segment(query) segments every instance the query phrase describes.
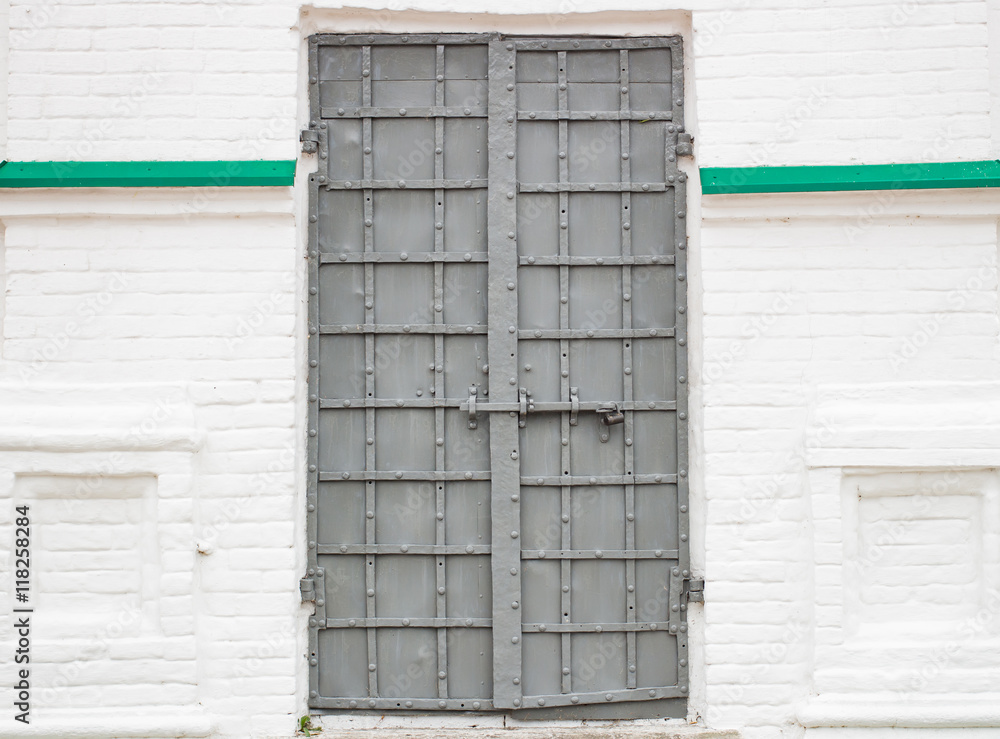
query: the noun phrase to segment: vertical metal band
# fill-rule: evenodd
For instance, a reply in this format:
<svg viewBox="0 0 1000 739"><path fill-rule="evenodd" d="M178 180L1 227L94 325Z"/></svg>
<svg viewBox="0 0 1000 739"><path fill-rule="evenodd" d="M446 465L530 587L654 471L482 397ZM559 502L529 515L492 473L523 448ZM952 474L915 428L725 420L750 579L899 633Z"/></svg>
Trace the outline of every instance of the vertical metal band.
<svg viewBox="0 0 1000 739"><path fill-rule="evenodd" d="M447 698L449 693L447 643L447 628L438 628L437 633L438 674L444 672L447 678L438 680L438 697ZM447 618L446 572L447 566L446 556L438 555L436 559L436 614L438 618ZM435 399L444 398L444 335L436 332L434 340L435 371L434 375ZM443 324L444 294L444 264L438 260L434 265L434 325ZM445 423L443 407L435 407L435 471L445 470L444 446ZM445 504L444 483L439 481L436 485L436 517L435 544L442 547L445 543ZM444 252L443 233L444 208L443 203L444 190L438 188L435 192L435 216L434 253ZM444 142L444 118L438 117L434 120L435 130L435 156L434 163L435 179L439 181L443 178L443 152ZM435 104L439 109L444 103L444 63L445 47L439 44L436 48L436 72Z"/></svg>
<svg viewBox="0 0 1000 739"><path fill-rule="evenodd" d="M374 398L376 357L375 336L369 333L365 335L365 375L366 397ZM370 619L376 618L375 554L369 554L366 558L365 568L366 582L366 616ZM366 484L365 494L366 506L365 543L370 546L376 543L374 515L376 491L374 481L369 480ZM366 447L366 471L376 470L374 439L376 431L375 424L375 408L367 407L365 411ZM369 672L368 677L370 697L378 697L377 671L370 668L377 665L376 629L368 627L367 636ZM365 294L365 319L367 324L374 324L374 266L370 261L364 264ZM365 116L362 120L364 153L363 164L364 179L369 182L372 178L372 119ZM370 254L373 250L373 217L372 190L363 190L365 223L364 234L364 251ZM362 97L364 106L371 106L371 74L362 77ZM363 46L362 51L363 70L371 70L371 46Z"/></svg>
<svg viewBox="0 0 1000 739"><path fill-rule="evenodd" d="M622 115L620 125L621 154L621 183L631 183L630 144L631 122L626 115ZM622 242L622 257L631 257L631 192L624 188L621 194ZM623 311L622 324L624 332L632 329L632 267L626 264L622 268ZM625 485L626 549L635 550L635 485ZM633 401L634 374L631 339L625 338L622 343L624 375L624 400L627 404ZM633 558L626 561L626 575L627 623L636 622L636 564ZM634 412L626 412L624 426L625 445L624 460L626 475L633 472ZM624 114L630 111L629 86L629 52L623 49L619 52L621 73L620 82L622 91L620 111ZM626 635L627 669L627 688L636 688L636 633L629 630Z"/></svg>
<svg viewBox="0 0 1000 739"><path fill-rule="evenodd" d="M318 365L314 369L311 364L319 361L318 237L318 185L315 181L316 175L311 175L309 185L309 207L308 272L309 294L308 300L309 330L307 354L308 369L307 453L306 498L307 510L318 510L318 484L319 374ZM319 696L318 631L325 620L318 604L315 615L310 619L309 638L310 664L309 675L310 700ZM314 513L307 515L307 572L312 573L319 567L317 543L318 516ZM310 58L310 65L315 64L316 51L312 48ZM317 601L321 596L317 593Z"/></svg>
<svg viewBox="0 0 1000 739"><path fill-rule="evenodd" d="M488 346L491 399L495 402L514 402L518 401L517 372L517 314L516 291L508 289L508 284L516 285L517 276L516 225L516 201L505 193L516 193L515 135L516 99L513 82L515 61L514 43L494 35L489 42L489 163L488 248L489 254L488 293ZM518 606L521 595L520 528L520 490L519 435L517 418L501 413L490 415L492 534L494 605L493 636L494 684L494 705L499 708L521 707L521 620Z"/></svg>
<svg viewBox="0 0 1000 739"><path fill-rule="evenodd" d="M688 423L687 288L687 234L686 176L679 172L676 160L676 136L668 145L668 174L676 172L675 199L675 270L676 294L675 329L677 385L676 389L677 411L678 514L679 558L678 566L683 577L689 576L691 567L689 533ZM684 79L683 70L683 50L680 38L676 37L671 40L673 122L678 133L684 131L683 104ZM681 610L677 645L679 665L678 674L679 688L682 694L688 694L688 642L686 610ZM687 604L681 603L680 608L685 609Z"/></svg>
<svg viewBox="0 0 1000 739"><path fill-rule="evenodd" d="M568 110L566 51L559 51L557 55L557 102L560 119L558 123L558 183L569 182L568 121L560 117ZM572 619L572 560L564 559L561 563L560 580L562 621L569 623ZM560 306L559 310L560 330L569 329L570 266L561 262L559 269ZM564 694L572 691L572 635L564 632L561 636L561 689ZM562 548L569 551L572 544L571 520L572 502L572 487L563 485L561 490ZM569 255L568 240L568 192L560 191L558 195L559 255L562 259ZM569 354L569 340L560 338L560 397L565 401L570 401ZM569 414L565 412L560 414L561 448L561 470L569 471L571 457L569 443L570 431Z"/></svg>

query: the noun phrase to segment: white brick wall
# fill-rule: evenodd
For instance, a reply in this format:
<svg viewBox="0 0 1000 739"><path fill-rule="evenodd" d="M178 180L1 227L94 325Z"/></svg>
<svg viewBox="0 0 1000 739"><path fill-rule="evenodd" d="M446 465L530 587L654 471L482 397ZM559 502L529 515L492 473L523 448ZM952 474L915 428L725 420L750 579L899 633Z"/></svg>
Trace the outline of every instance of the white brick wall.
<svg viewBox="0 0 1000 739"><path fill-rule="evenodd" d="M71 688L38 705L42 716L79 723L82 713L59 713L81 701L178 718L174 734L289 735L305 707L304 623L296 586L304 564L303 377L304 280L301 271L303 188L244 191L76 191L0 192L0 317L0 407L26 392L51 410L85 393L93 405L151 402L164 382L179 385L201 441L190 456L191 492L171 495L170 476L122 430L109 441L137 454L130 470L138 477L158 470L158 522L164 526L154 621L160 641L111 640L96 658L83 644L52 645L45 664L87 664ZM343 12L335 3L99 2L11 1L9 34L6 158L13 160L246 159L293 158L306 113L303 38L314 30L503 30L528 33L685 33L688 126L696 135L697 166L988 159L991 155L991 106L986 2L768 2L691 0L676 12L642 0L624 6L610 0L515 0L489 20L474 15L497 7L451 0L365 1L372 11ZM834 616L814 594L840 582L830 566L843 552L835 502L816 494L816 469L808 455L830 441L815 410L824 386L979 381L998 372L997 196L981 192L832 194L703 199L692 186L690 214L693 541L696 564L708 576L708 605L693 609L692 713L712 726L742 728L747 737L797 737L845 716L841 707L808 710L821 645ZM82 474L105 458L84 446L79 456L31 458L0 450L0 470L17 464L44 474ZM10 619L0 611L0 669L9 674ZM89 434L85 417L62 444L77 444ZM66 577L45 577L39 587L72 588ZM150 674L164 677L154 690L134 678ZM923 663L897 665L903 681ZM9 536L0 532L0 559L9 555ZM0 578L0 600L8 602L9 579ZM95 581L79 578L78 592L88 592ZM821 678L837 686L834 665ZM155 731L148 720L132 733ZM303 158L298 175L315 166Z"/></svg>

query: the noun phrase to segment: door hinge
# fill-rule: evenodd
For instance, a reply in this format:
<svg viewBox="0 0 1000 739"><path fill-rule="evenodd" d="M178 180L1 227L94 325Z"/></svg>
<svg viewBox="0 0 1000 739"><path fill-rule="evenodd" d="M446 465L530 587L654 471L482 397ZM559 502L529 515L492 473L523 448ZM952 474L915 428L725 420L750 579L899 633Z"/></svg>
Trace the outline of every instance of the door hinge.
<svg viewBox="0 0 1000 739"><path fill-rule="evenodd" d="M312 154L317 152L320 140L320 133L318 130L310 129L303 129L300 134L300 140L302 143L302 149L303 153Z"/></svg>
<svg viewBox="0 0 1000 739"><path fill-rule="evenodd" d="M677 139L676 150L677 156L693 156L693 136L688 133L679 133Z"/></svg>
<svg viewBox="0 0 1000 739"><path fill-rule="evenodd" d="M316 592L314 579L311 576L300 579L299 585L302 601L303 602L314 602L316 598Z"/></svg>
<svg viewBox="0 0 1000 739"><path fill-rule="evenodd" d="M704 595L705 583L704 579L690 579L686 581L685 593L688 602L705 603Z"/></svg>

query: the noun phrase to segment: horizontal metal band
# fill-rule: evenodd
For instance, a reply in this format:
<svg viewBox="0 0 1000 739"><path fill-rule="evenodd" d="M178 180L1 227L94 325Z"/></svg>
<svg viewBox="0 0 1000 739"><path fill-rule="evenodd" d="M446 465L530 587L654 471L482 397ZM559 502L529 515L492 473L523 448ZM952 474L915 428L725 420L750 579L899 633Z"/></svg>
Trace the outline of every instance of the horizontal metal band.
<svg viewBox="0 0 1000 739"><path fill-rule="evenodd" d="M577 192L663 192L669 189L673 189L673 185L660 182L640 183L623 183L619 182L587 183L561 182L563 183L518 183L518 191L525 194L536 193Z"/></svg>
<svg viewBox="0 0 1000 739"><path fill-rule="evenodd" d="M570 412L577 410L582 412L604 410L607 403L614 402L620 411L644 411L648 410L667 411L676 410L676 401L581 401L575 404L569 401L532 401L532 406L529 411L529 415L541 412ZM519 403L514 401L502 402L485 402L477 402L477 412L519 412L520 407ZM468 411L468 399L461 401L461 410Z"/></svg>
<svg viewBox="0 0 1000 739"><path fill-rule="evenodd" d="M493 549L487 545L443 545L421 544L384 545L344 544L337 545L327 544L320 544L317 549L317 554L377 554L396 555L400 554L419 555L489 555Z"/></svg>
<svg viewBox="0 0 1000 739"><path fill-rule="evenodd" d="M408 399L380 398L319 398L320 409L363 408L456 408L468 411L468 398L437 398L429 397ZM616 403L620 411L676 411L676 401L607 401ZM573 405L566 401L534 401L529 414L544 412L569 412L573 410ZM518 413L520 409L519 402L495 402L483 401L477 403L477 412L505 412ZM582 412L602 410L606 402L590 401L580 401L575 408Z"/></svg>
<svg viewBox="0 0 1000 739"><path fill-rule="evenodd" d="M320 263L324 264L329 263L398 263L402 262L419 263L484 263L488 261L488 252L417 252L361 252L337 254L329 253L323 253L319 255Z"/></svg>
<svg viewBox="0 0 1000 739"><path fill-rule="evenodd" d="M338 399L322 398L318 400L320 409L365 408L460 408L463 403L467 404L468 399L438 399L430 397L428 398L402 399L367 398Z"/></svg>
<svg viewBox="0 0 1000 739"><path fill-rule="evenodd" d="M598 50L607 49L611 50L653 48L661 48L673 46L679 46L679 36L669 37L644 37L609 39L591 38L563 39L514 39L515 49L519 51L561 51L584 50Z"/></svg>
<svg viewBox="0 0 1000 739"><path fill-rule="evenodd" d="M522 632L529 633L543 633L547 632L562 633L591 633L610 632L667 631L670 625L665 621L660 622L630 623L522 623Z"/></svg>
<svg viewBox="0 0 1000 739"><path fill-rule="evenodd" d="M404 36L380 34L334 34L324 33L315 35L309 38L315 44L327 46L336 46L349 45L353 46L368 45L381 45L398 46L402 44L418 45L437 44L487 44L490 38L490 34L449 34L445 33L421 34L408 34Z"/></svg>
<svg viewBox="0 0 1000 739"><path fill-rule="evenodd" d="M557 476L522 476L520 480L522 485L527 486L583 486L606 485L636 485L670 483L677 483L677 474L662 474L624 475L580 476L567 475Z"/></svg>
<svg viewBox="0 0 1000 739"><path fill-rule="evenodd" d="M772 193L925 189L978 188L1000 188L1000 159L983 161L906 163L861 165L710 167L700 169L702 194L710 195Z"/></svg>
<svg viewBox="0 0 1000 739"><path fill-rule="evenodd" d="M290 186L294 184L296 160L264 160L258 161L100 161L83 162L63 161L33 162L0 162L0 188L67 188L90 187L236 187L259 186Z"/></svg>
<svg viewBox="0 0 1000 739"><path fill-rule="evenodd" d="M328 190L351 190L384 189L398 190L403 189L421 190L426 189L483 189L487 188L488 181L484 179L423 179L401 180L328 180L322 175L316 178Z"/></svg>
<svg viewBox="0 0 1000 739"><path fill-rule="evenodd" d="M665 687L634 689L623 689L610 691L587 693L570 693L558 695L537 696L525 696L522 700L522 706L526 709L548 706L564 706L634 701L676 697L686 697L686 692L682 693L679 687L675 686Z"/></svg>
<svg viewBox="0 0 1000 739"><path fill-rule="evenodd" d="M482 618L369 618L359 617L355 619L326 619L325 628L492 628L492 619Z"/></svg>
<svg viewBox="0 0 1000 739"><path fill-rule="evenodd" d="M411 118L415 119L440 117L471 118L485 118L487 114L487 107L460 107L430 106L403 108L377 107L348 107L321 107L321 115L322 119L379 118Z"/></svg>
<svg viewBox="0 0 1000 739"><path fill-rule="evenodd" d="M492 699L479 698L419 699L414 698L398 699L376 698L342 698L310 697L310 707L322 709L349 709L382 711L387 710L397 710L401 708L423 711L435 710L494 710Z"/></svg>
<svg viewBox="0 0 1000 739"><path fill-rule="evenodd" d="M546 329L524 330L518 331L518 338L523 340L538 339L586 339L590 338L603 339L625 339L657 337L664 338L674 337L674 328L651 328L649 329Z"/></svg>
<svg viewBox="0 0 1000 739"><path fill-rule="evenodd" d="M322 334L487 334L487 327L483 325L467 326L452 324L355 324L351 325L335 324L321 324L318 331Z"/></svg>
<svg viewBox="0 0 1000 739"><path fill-rule="evenodd" d="M638 265L672 265L676 262L674 255L620 256L607 256L603 257L585 256L554 256L519 256L519 265L524 266L528 265L539 266L615 266Z"/></svg>
<svg viewBox="0 0 1000 739"><path fill-rule="evenodd" d="M382 471L365 471L341 471L335 472L319 471L319 482L325 482L351 480L396 481L454 481L491 480L490 471L408 471L404 472Z"/></svg>
<svg viewBox="0 0 1000 739"><path fill-rule="evenodd" d="M607 121L622 120L629 120L642 122L659 120L670 121L673 117L671 111L539 111L529 111L519 110L516 117L520 120L601 120Z"/></svg>
<svg viewBox="0 0 1000 739"><path fill-rule="evenodd" d="M679 555L676 549L664 550L523 550L521 554L521 560L539 560L543 559L562 560L631 560L648 559L677 560ZM592 626L592 624L585 624L584 626Z"/></svg>

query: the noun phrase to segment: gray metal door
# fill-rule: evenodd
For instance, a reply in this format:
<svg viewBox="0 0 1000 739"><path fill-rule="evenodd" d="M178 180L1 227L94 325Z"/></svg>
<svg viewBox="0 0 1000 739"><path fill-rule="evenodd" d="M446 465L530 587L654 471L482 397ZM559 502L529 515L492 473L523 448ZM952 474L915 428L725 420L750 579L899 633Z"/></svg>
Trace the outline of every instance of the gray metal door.
<svg viewBox="0 0 1000 739"><path fill-rule="evenodd" d="M613 705L608 715L638 715L634 701L682 700L687 692L686 600L689 574L686 457L684 176L677 167L678 143L683 150L681 49L678 38L594 39L439 36L314 36L310 48L311 125L302 138L320 157L319 171L310 177L309 568L302 597L316 602L310 630L310 706L330 709L477 710Z"/></svg>

